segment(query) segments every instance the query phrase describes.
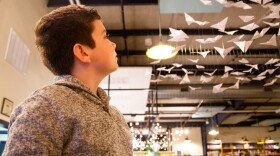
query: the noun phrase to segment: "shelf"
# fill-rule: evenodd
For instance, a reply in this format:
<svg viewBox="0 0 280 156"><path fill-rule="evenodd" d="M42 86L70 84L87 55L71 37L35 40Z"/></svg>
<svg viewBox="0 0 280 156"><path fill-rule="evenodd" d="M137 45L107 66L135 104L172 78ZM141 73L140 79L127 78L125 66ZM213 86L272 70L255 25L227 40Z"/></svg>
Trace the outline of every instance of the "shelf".
<svg viewBox="0 0 280 156"><path fill-rule="evenodd" d="M237 152L239 151L237 150L243 151L247 150L254 153L259 149L262 148L263 152L267 153L271 153L270 156L280 156L280 149L279 149L280 144L278 143L266 144L263 146L259 148L256 143L249 143L249 148L244 148L244 144L242 143L228 143L212 144L208 143L207 146L208 151L219 151L221 155L225 155L227 154L231 155ZM278 147L276 150L275 148L277 147ZM277 153L277 154L274 153L278 152ZM274 148L272 147L276 147Z"/></svg>
<svg viewBox="0 0 280 156"><path fill-rule="evenodd" d="M210 150L222 150L220 149L207 149Z"/></svg>
<svg viewBox="0 0 280 156"><path fill-rule="evenodd" d="M221 148L226 150L230 149L231 150L233 148L228 147L226 148Z"/></svg>

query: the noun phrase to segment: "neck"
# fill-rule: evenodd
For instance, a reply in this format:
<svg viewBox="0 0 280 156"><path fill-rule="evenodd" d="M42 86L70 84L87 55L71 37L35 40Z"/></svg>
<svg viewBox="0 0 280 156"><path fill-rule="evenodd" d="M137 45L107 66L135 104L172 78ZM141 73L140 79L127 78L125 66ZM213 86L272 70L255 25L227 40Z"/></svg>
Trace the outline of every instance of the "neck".
<svg viewBox="0 0 280 156"><path fill-rule="evenodd" d="M103 79L105 76L91 70L83 69L73 69L72 73L70 74L79 80L85 84L83 85L85 85L90 88L91 91L96 95L97 95L97 89L100 83Z"/></svg>

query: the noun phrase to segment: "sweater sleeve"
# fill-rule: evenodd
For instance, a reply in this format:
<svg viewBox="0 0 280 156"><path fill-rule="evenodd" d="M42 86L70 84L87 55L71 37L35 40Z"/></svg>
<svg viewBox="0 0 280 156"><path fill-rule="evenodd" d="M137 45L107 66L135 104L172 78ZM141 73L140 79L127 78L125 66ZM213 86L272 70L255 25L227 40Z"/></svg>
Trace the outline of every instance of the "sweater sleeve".
<svg viewBox="0 0 280 156"><path fill-rule="evenodd" d="M61 131L61 126L58 114L54 110L51 102L47 99L41 96L35 96L28 99L16 108L11 115L8 134L8 139L2 156L14 156L21 155L19 156L42 155L61 155L63 147L63 135Z"/></svg>

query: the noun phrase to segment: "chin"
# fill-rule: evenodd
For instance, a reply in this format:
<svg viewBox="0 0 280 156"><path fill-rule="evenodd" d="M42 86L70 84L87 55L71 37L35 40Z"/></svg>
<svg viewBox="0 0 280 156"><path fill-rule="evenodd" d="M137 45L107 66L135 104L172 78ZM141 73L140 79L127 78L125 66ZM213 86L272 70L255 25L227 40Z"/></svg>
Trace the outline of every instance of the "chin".
<svg viewBox="0 0 280 156"><path fill-rule="evenodd" d="M110 73L111 73L117 70L119 66L118 65L117 63L113 68L112 66Z"/></svg>
<svg viewBox="0 0 280 156"><path fill-rule="evenodd" d="M118 65L117 63L113 71L117 70L119 66Z"/></svg>

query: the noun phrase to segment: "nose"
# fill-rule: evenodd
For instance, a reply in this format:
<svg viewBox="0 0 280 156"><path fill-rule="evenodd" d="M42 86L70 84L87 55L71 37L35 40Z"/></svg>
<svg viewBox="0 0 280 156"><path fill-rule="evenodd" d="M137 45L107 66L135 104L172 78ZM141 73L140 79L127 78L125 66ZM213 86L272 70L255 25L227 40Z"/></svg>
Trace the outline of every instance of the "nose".
<svg viewBox="0 0 280 156"><path fill-rule="evenodd" d="M115 43L111 41L112 44L114 48L116 48L116 44Z"/></svg>

